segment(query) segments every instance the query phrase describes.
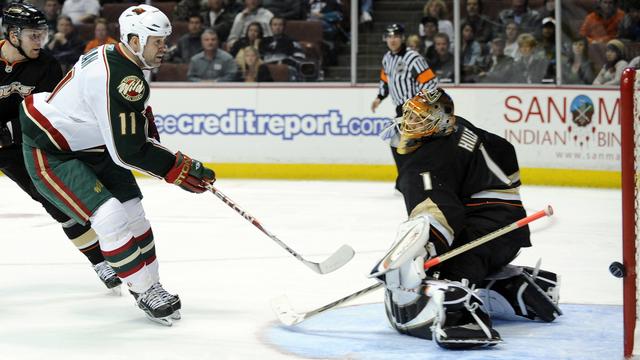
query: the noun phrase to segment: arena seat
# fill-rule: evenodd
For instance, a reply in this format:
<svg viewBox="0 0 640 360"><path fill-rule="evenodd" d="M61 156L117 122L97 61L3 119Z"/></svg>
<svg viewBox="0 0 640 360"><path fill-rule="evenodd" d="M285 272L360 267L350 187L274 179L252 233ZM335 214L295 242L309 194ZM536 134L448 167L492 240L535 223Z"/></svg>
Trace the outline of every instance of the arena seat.
<svg viewBox="0 0 640 360"><path fill-rule="evenodd" d="M164 63L158 70L158 71L155 75L155 81L187 81L187 75L189 64L182 64Z"/></svg>
<svg viewBox="0 0 640 360"><path fill-rule="evenodd" d="M162 2L154 1L153 1L151 5L156 7L166 15L167 15L170 20L173 21L173 17L177 2L173 1Z"/></svg>
<svg viewBox="0 0 640 360"><path fill-rule="evenodd" d="M134 4L128 3L107 3L103 5L101 15L110 23L114 22L117 23L118 19L122 12Z"/></svg>
<svg viewBox="0 0 640 360"><path fill-rule="evenodd" d="M276 82L288 82L289 80L289 66L284 64L267 64L267 66L272 77L275 83Z"/></svg>

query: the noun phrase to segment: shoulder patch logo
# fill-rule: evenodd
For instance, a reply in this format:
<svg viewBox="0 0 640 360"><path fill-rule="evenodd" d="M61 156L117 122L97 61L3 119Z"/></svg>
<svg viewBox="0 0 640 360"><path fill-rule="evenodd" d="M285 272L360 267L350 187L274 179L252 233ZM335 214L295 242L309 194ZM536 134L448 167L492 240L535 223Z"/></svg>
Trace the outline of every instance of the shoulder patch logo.
<svg viewBox="0 0 640 360"><path fill-rule="evenodd" d="M144 94L145 88L143 80L136 76L132 75L124 78L121 82L117 87L118 91L123 97L129 101L137 101L141 99Z"/></svg>

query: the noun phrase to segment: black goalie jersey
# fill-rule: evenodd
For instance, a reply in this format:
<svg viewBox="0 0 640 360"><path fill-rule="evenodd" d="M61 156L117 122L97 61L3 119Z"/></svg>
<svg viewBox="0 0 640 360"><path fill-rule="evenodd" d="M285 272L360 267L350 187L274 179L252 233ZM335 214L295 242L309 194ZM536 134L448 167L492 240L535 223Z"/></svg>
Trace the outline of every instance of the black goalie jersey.
<svg viewBox="0 0 640 360"><path fill-rule="evenodd" d="M51 92L62 78L62 71L60 65L52 56L45 52L41 52L37 59L28 59L10 64L6 59L0 57L1 62L0 65L0 124L5 124L10 121L14 132L13 140L19 142L21 138L19 128L18 113L19 105L25 96L35 93L47 91ZM0 42L0 48L5 46L5 39Z"/></svg>
<svg viewBox="0 0 640 360"><path fill-rule="evenodd" d="M520 180L518 164L514 147L505 139L476 127L461 117L457 117L457 127L456 131L448 136L426 138L418 149L406 155L399 155L402 159L399 171L398 186L404 197L407 212L412 216L418 214L428 215L431 223L433 241L440 253L451 246L456 247L527 216L521 203L519 193ZM530 246L528 228L522 228L511 233L508 237L511 244L522 247Z"/></svg>

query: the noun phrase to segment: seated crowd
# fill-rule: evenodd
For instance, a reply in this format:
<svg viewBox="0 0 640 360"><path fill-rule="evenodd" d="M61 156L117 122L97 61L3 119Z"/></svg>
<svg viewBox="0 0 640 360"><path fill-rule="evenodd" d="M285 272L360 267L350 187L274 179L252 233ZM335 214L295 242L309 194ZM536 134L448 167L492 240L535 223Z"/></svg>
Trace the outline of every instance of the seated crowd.
<svg viewBox="0 0 640 360"><path fill-rule="evenodd" d="M174 32L168 40L169 49L165 61L172 64L171 71L179 73L164 77L161 70L153 74L157 80L262 82L267 81L315 81L321 79L323 66L336 63L337 43L349 41L349 35L344 29L344 12L348 0L183 0L179 1L151 1L173 20ZM460 82L553 84L556 80L556 24L554 0L537 1L539 8L530 8L528 0L501 0L502 8L495 8L496 1L462 0L459 53L461 65ZM618 84L623 68L640 64L640 0L593 0L594 8L578 16L573 8L578 1L563 1L563 26L560 62L563 84ZM80 55L99 45L116 42L118 38L117 15L135 0L25 0L41 8L47 17L51 35L47 48L61 63L65 72L75 63ZM454 26L450 12L452 5L442 0L421 0L425 3L420 24L414 24L418 34L407 36L407 45L420 52L443 82L454 82ZM360 24L373 24L373 0L359 0ZM319 35L311 40L304 38L312 24ZM304 27L288 32L288 24ZM489 11L485 11L486 4L493 5Z"/></svg>
<svg viewBox="0 0 640 360"><path fill-rule="evenodd" d="M529 84L554 83L556 78L556 37L555 0L545 0L539 9L530 8L527 0L511 0L511 7L503 9L494 16L483 14L483 0L467 0L462 2L464 6L460 27L461 36L459 49L461 68L461 82L508 83L525 83ZM637 67L640 60L640 0L627 0L621 10L616 0L594 0L595 8L585 16L578 28L563 27L560 61L564 84L581 84L614 85L619 83L622 70L629 65ZM454 55L453 26L444 0L428 0L424 7L424 16L418 26L418 34L408 36L408 45L421 53L443 82L454 82ZM572 5L568 2L562 2L563 9ZM563 17L568 24L575 24L568 17ZM564 14L572 14L569 8Z"/></svg>
<svg viewBox="0 0 640 360"><path fill-rule="evenodd" d="M323 62L331 61L330 55L334 48L338 33L343 32L338 23L342 21L342 7L338 0L184 0L180 1L152 1L152 5L156 6L171 18L174 31L167 41L169 48L164 62L185 65L174 68L184 76L172 74L171 79L189 81L239 81L248 82L275 81L314 81L318 79ZM99 45L117 42L118 36L117 16L127 7L141 2L122 0L25 0L44 11L50 31L50 40L46 47L60 62L66 73L82 54ZM286 34L288 21L297 21L302 33L307 22L317 23L318 39L311 43L295 39Z"/></svg>

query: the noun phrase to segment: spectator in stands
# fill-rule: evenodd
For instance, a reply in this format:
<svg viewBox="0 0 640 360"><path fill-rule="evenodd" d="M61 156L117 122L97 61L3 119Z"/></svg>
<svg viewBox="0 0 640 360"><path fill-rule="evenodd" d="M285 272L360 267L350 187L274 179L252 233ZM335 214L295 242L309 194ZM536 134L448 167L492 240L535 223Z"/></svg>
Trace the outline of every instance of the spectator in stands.
<svg viewBox="0 0 640 360"><path fill-rule="evenodd" d="M508 22L512 21L517 24L521 32L528 33L535 33L539 26L541 19L539 13L535 10L530 9L528 6L528 0L512 0L512 4L511 8L503 10L499 13L499 20L502 26L506 26Z"/></svg>
<svg viewBox="0 0 640 360"><path fill-rule="evenodd" d="M547 17L542 20L542 30L540 34L539 45L544 52L546 57L550 60L555 59L555 54L556 50L555 47L555 21L552 17Z"/></svg>
<svg viewBox="0 0 640 360"><path fill-rule="evenodd" d="M548 17L556 19L555 18L555 0L545 0L541 8L537 10L541 19L547 18Z"/></svg>
<svg viewBox="0 0 640 360"><path fill-rule="evenodd" d="M490 41L493 37L493 22L486 16L482 14L483 8L483 4L481 0L466 0L466 18L462 19L461 22L471 24L475 30L475 38L480 44L484 44Z"/></svg>
<svg viewBox="0 0 640 360"><path fill-rule="evenodd" d="M421 23L419 29L419 33L423 41L423 44L421 54L426 58L433 57L434 55L433 51L434 51L433 45L435 36L438 32L438 21L436 18L429 16L425 16L421 19Z"/></svg>
<svg viewBox="0 0 640 360"><path fill-rule="evenodd" d="M236 80L242 82L274 82L267 66L261 62L258 50L251 45L240 50L236 58L239 68Z"/></svg>
<svg viewBox="0 0 640 360"><path fill-rule="evenodd" d="M230 49L229 52L234 57L238 54L239 50L249 46L252 46L256 48L259 48L261 40L263 39L263 32L262 25L257 22L252 22L247 28L244 36L236 41Z"/></svg>
<svg viewBox="0 0 640 360"><path fill-rule="evenodd" d="M265 63L282 62L289 58L294 58L300 60L305 59L305 55L301 46L290 37L284 33L286 23L284 18L275 15L270 22L270 26L272 35L262 39L259 44L259 52ZM289 64L294 66L296 64Z"/></svg>
<svg viewBox="0 0 640 360"><path fill-rule="evenodd" d="M108 32L108 23L106 19L102 18L98 18L95 22L94 35L94 39L90 40L86 45L84 49L84 53L86 53L92 49L105 44L116 44L118 41L110 36Z"/></svg>
<svg viewBox="0 0 640 360"><path fill-rule="evenodd" d="M192 57L203 50L201 37L203 30L203 20L201 16L193 13L193 15L189 16L188 27L188 32L180 37L175 48L170 51L170 61L180 63L189 63Z"/></svg>
<svg viewBox="0 0 640 360"><path fill-rule="evenodd" d="M47 0L44 5L43 9L43 13L44 13L47 20L47 25L49 29L50 34L54 34L56 30L57 24L57 19L60 14L61 8L60 4L58 0Z"/></svg>
<svg viewBox="0 0 640 360"><path fill-rule="evenodd" d="M372 18L373 10L373 0L361 0L360 3L360 23L363 24L369 24L373 22L373 16Z"/></svg>
<svg viewBox="0 0 640 360"><path fill-rule="evenodd" d="M475 29L472 24L468 23L464 23L461 28L462 35L461 54L461 59L463 66L473 66L478 64L481 60L481 48L480 44L476 41L475 36Z"/></svg>
<svg viewBox="0 0 640 360"><path fill-rule="evenodd" d="M512 57L515 61L519 59L520 55L518 51L518 38L520 31L518 25L513 21L508 21L505 25L504 35L505 37L505 47L504 51L505 55Z"/></svg>
<svg viewBox="0 0 640 360"><path fill-rule="evenodd" d="M513 73L515 82L521 83L534 84L542 83L547 71L549 61L545 58L544 54L545 53L538 48L536 39L530 33L524 33L518 36L518 42L520 57L515 63Z"/></svg>
<svg viewBox="0 0 640 360"><path fill-rule="evenodd" d="M260 6L260 0L244 0L245 8L239 13L235 17L227 42L227 48L230 49L237 40L239 40L243 33L244 35L250 23L258 22L262 26L263 34L266 35L271 35L271 33L268 25L273 15L270 11Z"/></svg>
<svg viewBox="0 0 640 360"><path fill-rule="evenodd" d="M587 39L583 37L576 40L572 43L572 50L568 57L568 61L563 63L563 82L566 84L592 84L594 79L594 74L593 65L588 57L588 43Z"/></svg>
<svg viewBox="0 0 640 360"><path fill-rule="evenodd" d="M453 54L449 51L450 45L448 34L443 33L438 33L434 38L434 56L426 60L436 74L440 82L445 83L454 81L454 63Z"/></svg>
<svg viewBox="0 0 640 360"><path fill-rule="evenodd" d="M271 20L270 25L272 36L265 37L259 44L259 53L265 63L281 63L286 64L295 69L299 76L303 76L310 80L317 76L318 65L316 61L307 60L303 49L300 45L287 35L283 33L286 25L285 19L275 15Z"/></svg>
<svg viewBox="0 0 640 360"><path fill-rule="evenodd" d="M617 8L617 0L598 0L596 9L587 15L580 29L580 35L587 38L590 43L599 42L605 43L618 36L618 28L624 17L624 12Z"/></svg>
<svg viewBox="0 0 640 360"><path fill-rule="evenodd" d="M635 70L640 69L640 56L638 56L634 58L629 62L628 67L631 67L637 69Z"/></svg>
<svg viewBox="0 0 640 360"><path fill-rule="evenodd" d="M92 23L99 14L101 9L100 4L98 0L66 0L63 5L61 13L69 17L74 25L85 23Z"/></svg>
<svg viewBox="0 0 640 360"><path fill-rule="evenodd" d="M438 32L447 34L449 39L450 43L454 41L454 31L452 22L448 18L448 12L444 1L440 0L429 0L424 7L423 12L423 16L430 16L438 19Z"/></svg>
<svg viewBox="0 0 640 360"><path fill-rule="evenodd" d="M505 45L506 43L504 38L498 37L491 41L491 45L490 56L484 64L484 69L486 70L480 72L477 77L477 82L492 83L507 83L512 81L512 74L514 59L509 56L504 54Z"/></svg>
<svg viewBox="0 0 640 360"><path fill-rule="evenodd" d="M322 21L323 25L323 36L326 41L334 41L340 31L339 24L343 17L342 9L339 2L336 0L309 0L310 11L308 15L308 19Z"/></svg>
<svg viewBox="0 0 640 360"><path fill-rule="evenodd" d="M232 8L224 4L223 0L208 0L208 7L202 14L205 23L205 27L209 27L216 31L219 35L221 42L225 42L227 39L236 15Z"/></svg>
<svg viewBox="0 0 640 360"><path fill-rule="evenodd" d="M603 66L593 83L595 85L619 85L622 73L628 64L623 58L624 50L624 45L619 39L612 39L607 43L606 52L606 59L607 61Z"/></svg>
<svg viewBox="0 0 640 360"><path fill-rule="evenodd" d="M263 0L261 5L275 15L289 20L298 20L302 19L304 14L301 0Z"/></svg>
<svg viewBox="0 0 640 360"><path fill-rule="evenodd" d="M408 36L406 40L406 44L407 48L408 48L415 51L419 53L422 53L423 51L422 47L423 43L420 38L417 34L412 34Z"/></svg>
<svg viewBox="0 0 640 360"><path fill-rule="evenodd" d="M556 42L555 31L556 27L555 20L550 17L542 19L542 29L540 33L539 46L548 62L547 70L544 79L547 79L551 82L555 81L556 73Z"/></svg>
<svg viewBox="0 0 640 360"><path fill-rule="evenodd" d="M640 42L640 1L636 0L637 1L630 2L627 6L627 11L624 17L619 26L618 35L619 39L625 39L637 42Z"/></svg>
<svg viewBox="0 0 640 360"><path fill-rule="evenodd" d="M464 23L461 27L462 37L462 41L460 51L460 58L462 65L462 82L470 82L474 81L475 76L479 71L479 65L482 60L482 50L480 44L475 39L475 31L474 26L468 23Z"/></svg>
<svg viewBox="0 0 640 360"><path fill-rule="evenodd" d="M180 0L176 6L174 13L174 20L187 21L190 15L197 14L202 11L201 4L201 0Z"/></svg>
<svg viewBox="0 0 640 360"><path fill-rule="evenodd" d="M47 47L58 61L61 65L64 74L73 66L80 56L84 48L84 44L78 37L71 20L67 15L60 15L58 18L56 32L48 44Z"/></svg>
<svg viewBox="0 0 640 360"><path fill-rule="evenodd" d="M232 81L236 78L237 68L235 60L229 53L219 49L219 42L217 33L211 29L205 29L201 36L203 51L193 56L190 61L187 76L189 81L208 81L217 82Z"/></svg>

